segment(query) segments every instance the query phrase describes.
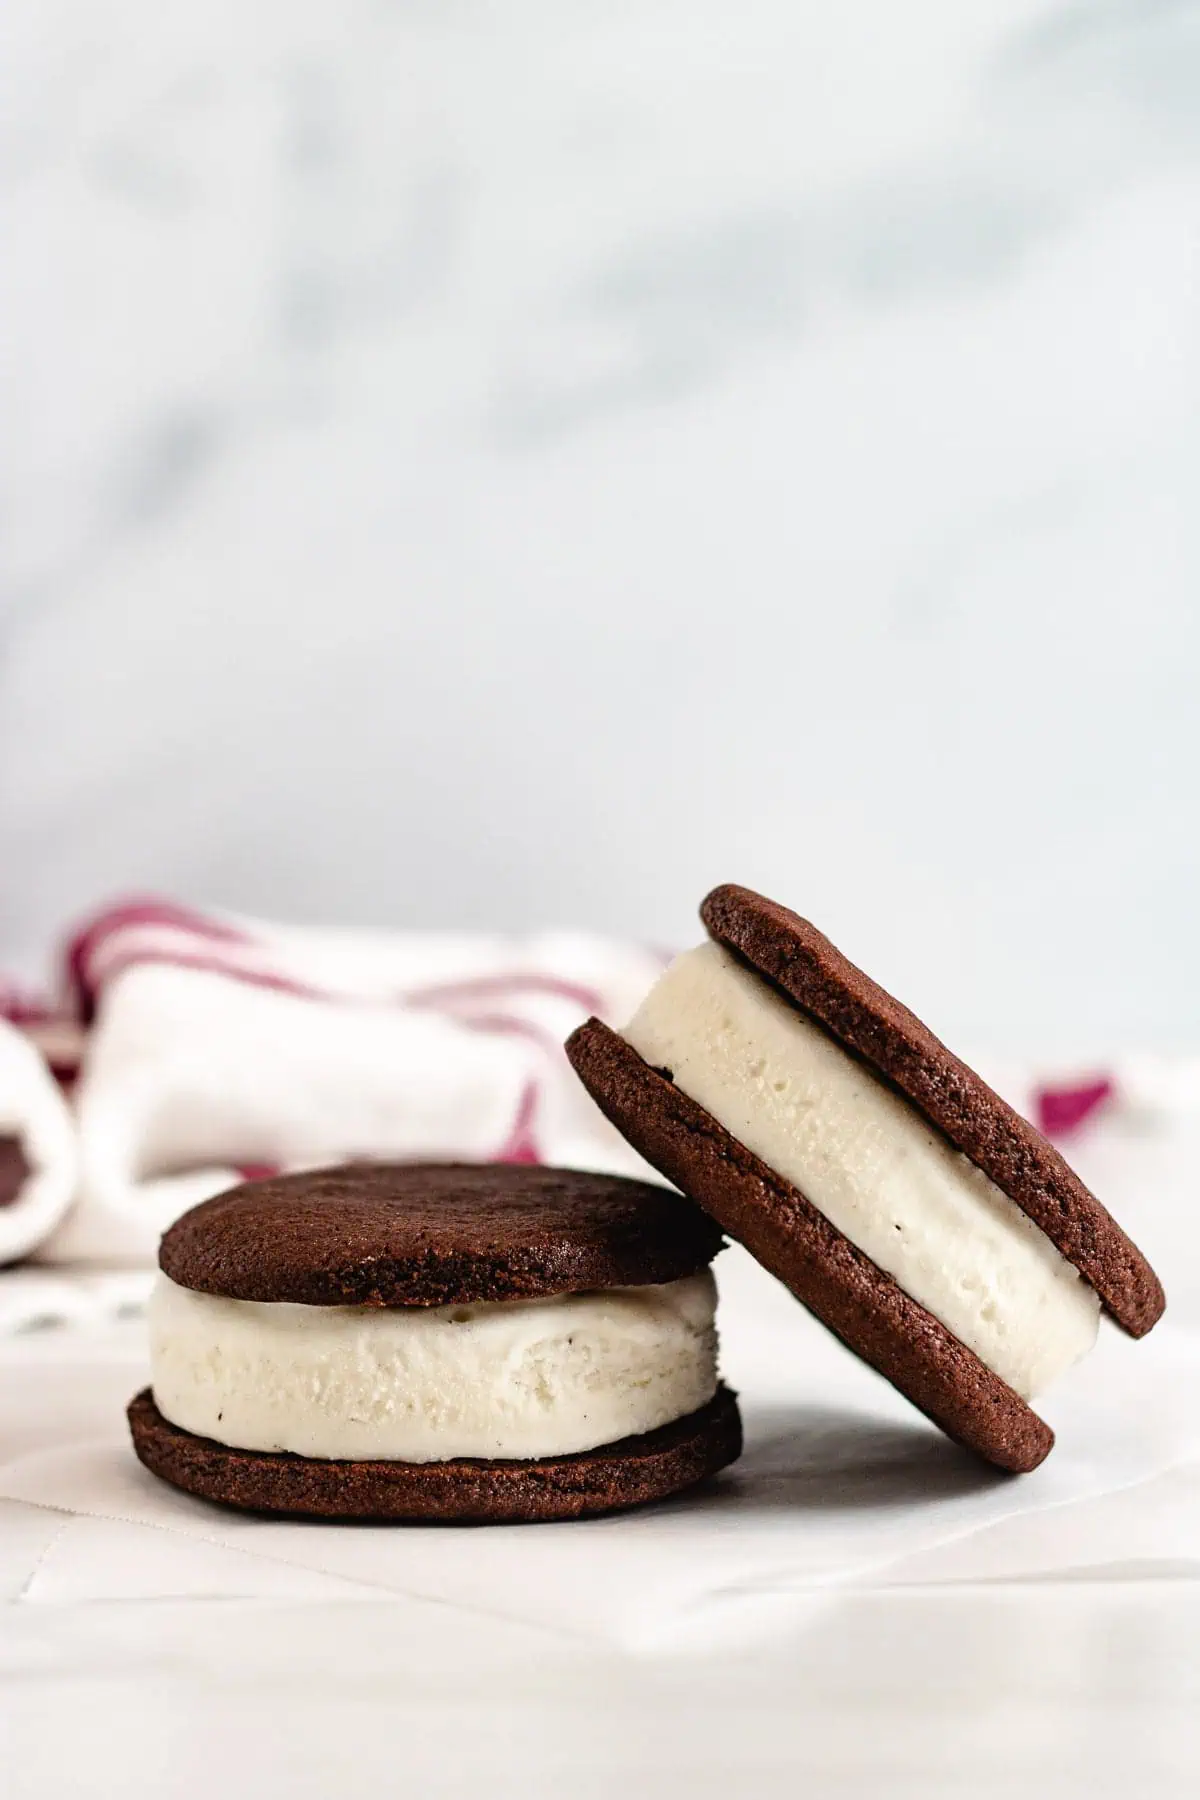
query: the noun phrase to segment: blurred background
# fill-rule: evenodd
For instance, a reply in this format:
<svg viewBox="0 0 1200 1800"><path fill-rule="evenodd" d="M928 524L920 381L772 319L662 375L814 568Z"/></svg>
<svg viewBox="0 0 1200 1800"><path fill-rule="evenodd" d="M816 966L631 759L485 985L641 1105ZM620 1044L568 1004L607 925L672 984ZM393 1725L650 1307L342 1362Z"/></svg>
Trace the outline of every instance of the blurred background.
<svg viewBox="0 0 1200 1800"><path fill-rule="evenodd" d="M1180 0L909 2L498 0L296 0L175 8L138 0L7 0L4 63L0 671L0 967L36 973L65 923L113 893L140 889L297 921L515 929L572 923L666 945L696 937L695 904L721 878L763 887L811 917L950 1036L1049 1057L1196 1042L1200 692L1200 6Z"/></svg>

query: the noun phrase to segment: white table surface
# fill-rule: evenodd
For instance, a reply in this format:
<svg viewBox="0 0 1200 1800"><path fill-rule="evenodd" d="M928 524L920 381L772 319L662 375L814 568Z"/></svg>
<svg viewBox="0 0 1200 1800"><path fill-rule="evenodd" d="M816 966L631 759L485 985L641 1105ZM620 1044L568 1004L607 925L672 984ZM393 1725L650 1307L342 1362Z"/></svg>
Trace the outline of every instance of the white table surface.
<svg viewBox="0 0 1200 1800"><path fill-rule="evenodd" d="M482 1782L495 1794L790 1794L847 1794L1189 1794L1200 1766L1200 1473L1195 1463L1143 1481L1130 1449L1129 1491L1003 1523L980 1560L985 1531L895 1567L789 1593L786 1567L756 1578L767 1602L774 1579L786 1604L767 1628L638 1642L587 1618L586 1564L646 1526L564 1527L583 1599L565 1629L496 1611L485 1582L477 1600L418 1597L258 1554L253 1534L236 1546L180 1542L170 1530L0 1500L0 1683L5 1800L51 1795L183 1796L334 1793L350 1778L393 1793L463 1795ZM0 1491L38 1452L90 1439L139 1480L123 1444L122 1407L145 1375L141 1324L132 1322L31 1333L0 1345ZM730 1252L723 1283L727 1365L747 1407L753 1468L772 1343L789 1365L776 1388L811 1407L814 1385L889 1414L884 1431L909 1431L935 1485L949 1467L875 1380L813 1333L789 1300ZM1194 1341L1186 1326L1136 1347L1111 1334L1048 1410L1059 1429L1061 1467L1080 1450L1077 1407L1104 1408L1109 1384ZM806 1499L811 1474L799 1409L794 1440L775 1444L776 1543L801 1547L820 1522ZM721 1557L722 1534L756 1530L753 1477L705 1502L705 1556ZM427 1537L429 1590L461 1533ZM920 1510L920 1483L896 1489L900 1510ZM515 1535L513 1557L528 1558L541 1532Z"/></svg>

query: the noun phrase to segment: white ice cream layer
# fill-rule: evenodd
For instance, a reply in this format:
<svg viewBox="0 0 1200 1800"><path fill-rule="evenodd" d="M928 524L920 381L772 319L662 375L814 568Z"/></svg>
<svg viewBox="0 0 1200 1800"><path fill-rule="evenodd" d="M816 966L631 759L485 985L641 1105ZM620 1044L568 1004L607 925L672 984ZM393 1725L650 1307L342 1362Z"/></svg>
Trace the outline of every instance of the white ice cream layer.
<svg viewBox="0 0 1200 1800"><path fill-rule="evenodd" d="M888 1089L767 983L711 941L677 958L652 989L623 1035L647 1063L670 1070L677 1086L758 1157L800 1190L825 1217L1023 1397L1032 1397L1091 1348L1097 1333L1099 1299L1033 1221L903 1100Z"/></svg>
<svg viewBox="0 0 1200 1800"><path fill-rule="evenodd" d="M180 1427L230 1446L332 1459L434 1462L453 1458L534 1459L586 1450L664 1425L708 1403L717 1387L716 1288L710 1271L671 1283L576 1294L524 1302L396 1309L247 1302L187 1290L160 1274L149 1307L152 1384L159 1411Z"/></svg>

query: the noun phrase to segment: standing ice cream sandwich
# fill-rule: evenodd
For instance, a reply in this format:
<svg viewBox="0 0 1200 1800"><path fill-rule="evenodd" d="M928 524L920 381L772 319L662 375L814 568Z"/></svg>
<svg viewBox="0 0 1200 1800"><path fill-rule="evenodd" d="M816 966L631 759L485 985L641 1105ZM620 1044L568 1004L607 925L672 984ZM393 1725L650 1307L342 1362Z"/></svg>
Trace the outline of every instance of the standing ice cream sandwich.
<svg viewBox="0 0 1200 1800"><path fill-rule="evenodd" d="M149 1316L152 1383L128 1409L136 1454L155 1475L207 1499L254 1510L337 1519L525 1522L608 1512L663 1498L726 1466L741 1452L741 1427L735 1398L719 1384L712 1261L723 1240L711 1217L668 1189L619 1178L524 1166L438 1164L358 1167L299 1174L242 1186L194 1208L166 1232Z"/></svg>
<svg viewBox="0 0 1200 1800"><path fill-rule="evenodd" d="M907 1010L846 959L808 921L744 888L722 885L700 908L711 940L674 960L620 1035L593 1018L568 1040L568 1056L593 1097L636 1149L741 1242L831 1330L952 1436L1006 1471L1028 1472L1048 1455L1054 1434L1027 1402L1093 1347L1101 1308L1135 1338L1150 1330L1165 1306L1162 1287L1146 1260L1054 1148Z"/></svg>

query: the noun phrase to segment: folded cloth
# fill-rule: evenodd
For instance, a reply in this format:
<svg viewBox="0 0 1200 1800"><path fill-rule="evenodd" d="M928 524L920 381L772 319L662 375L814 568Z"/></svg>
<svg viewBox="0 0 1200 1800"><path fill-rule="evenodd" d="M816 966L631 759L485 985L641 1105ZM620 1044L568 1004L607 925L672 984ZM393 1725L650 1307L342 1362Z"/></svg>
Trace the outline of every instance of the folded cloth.
<svg viewBox="0 0 1200 1800"><path fill-rule="evenodd" d="M648 1172L575 1081L560 1045L589 1012L619 1026L628 1019L663 966L660 953L574 931L530 936L362 932L284 927L148 900L110 907L93 918L66 947L62 1004L56 1011L0 988L0 1264L31 1255L51 1264L149 1266L162 1230L187 1207L247 1176L361 1158L539 1161L624 1173ZM1059 1140L1084 1174L1137 1226L1148 1135L1174 1143L1185 1119L1200 1120L1200 1061L1127 1057L1104 1072L1055 1083L1035 1080L1027 1067L980 1066L1006 1098Z"/></svg>
<svg viewBox="0 0 1200 1800"><path fill-rule="evenodd" d="M17 1261L41 1244L65 1217L77 1190L76 1134L71 1116L47 1063L29 1034L0 1016L0 1266Z"/></svg>
<svg viewBox="0 0 1200 1800"><path fill-rule="evenodd" d="M575 932L525 938L303 930L197 913L154 900L112 908L87 925L66 952L70 1003L89 1028L73 1099L81 1148L77 1202L39 1248L42 1261L92 1264L149 1262L164 1228L187 1207L247 1176L364 1158L498 1160L560 1163L621 1172L644 1172L644 1166L600 1115L574 1078L560 1048L567 1033L590 1012L622 1023L662 966L657 953Z"/></svg>

